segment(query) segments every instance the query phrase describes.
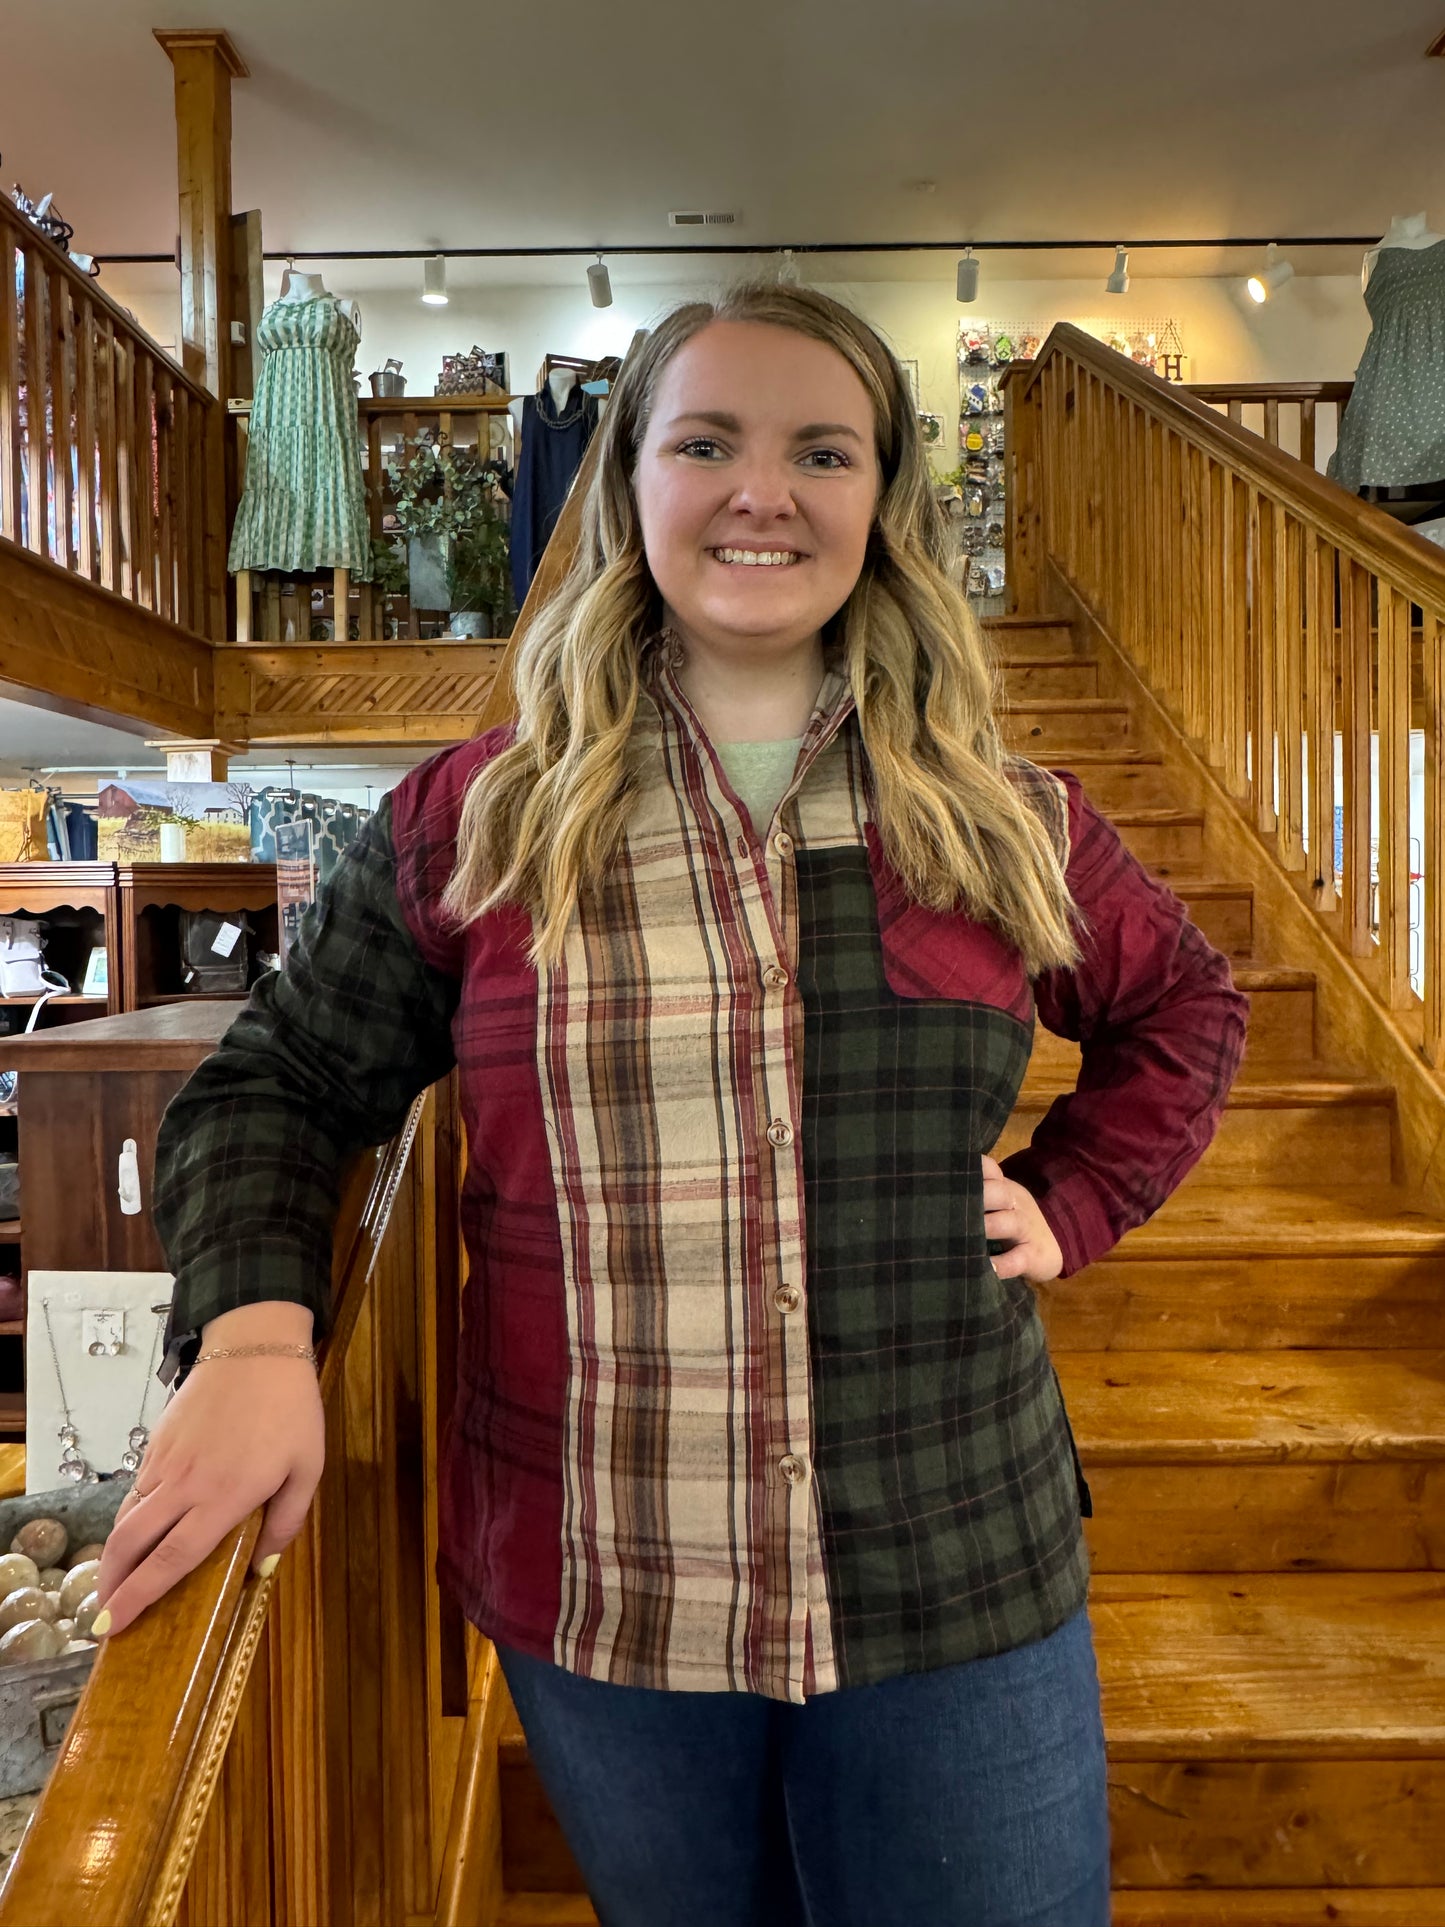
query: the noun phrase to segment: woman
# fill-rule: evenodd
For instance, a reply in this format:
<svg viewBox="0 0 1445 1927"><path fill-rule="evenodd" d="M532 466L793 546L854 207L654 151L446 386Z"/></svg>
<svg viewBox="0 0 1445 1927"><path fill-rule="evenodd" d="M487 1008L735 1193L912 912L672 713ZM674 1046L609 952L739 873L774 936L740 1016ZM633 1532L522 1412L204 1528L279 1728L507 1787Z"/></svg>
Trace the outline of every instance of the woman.
<svg viewBox="0 0 1445 1927"><path fill-rule="evenodd" d="M1156 1208L1209 1142L1243 1043L1243 1000L1176 900L1130 857L1078 787L1004 753L978 627L943 571L943 544L906 379L864 322L812 290L755 285L669 315L626 369L609 408L575 564L519 650L519 723L438 755L399 785L338 869L283 977L267 981L165 1118L155 1208L178 1280L169 1363L183 1375L107 1550L101 1589L118 1631L260 1503L266 1568L298 1529L320 1472L323 1429L307 1342L324 1325L338 1172L352 1152L395 1131L413 1094L458 1063L471 1152L463 1210L473 1269L443 1491L443 1576L497 1647L539 1771L608 1925L1097 1927L1109 1908L1104 1763L1079 1514L1087 1501L1030 1286L1083 1266ZM1081 1082L1003 1169L987 1155L1016 1099L1035 1010L1084 1046Z"/></svg>

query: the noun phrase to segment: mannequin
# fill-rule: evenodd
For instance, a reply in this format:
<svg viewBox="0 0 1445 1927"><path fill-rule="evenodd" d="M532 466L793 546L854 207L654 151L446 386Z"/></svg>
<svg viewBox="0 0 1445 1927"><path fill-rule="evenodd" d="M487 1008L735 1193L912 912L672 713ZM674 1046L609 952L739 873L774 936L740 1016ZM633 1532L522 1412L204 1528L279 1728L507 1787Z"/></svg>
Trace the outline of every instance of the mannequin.
<svg viewBox="0 0 1445 1927"><path fill-rule="evenodd" d="M1377 246L1367 251L1362 264L1362 288L1367 285L1382 249L1399 247L1418 249L1434 246L1443 238L1429 230L1425 212L1410 215L1394 217L1388 231Z"/></svg>
<svg viewBox="0 0 1445 1927"><path fill-rule="evenodd" d="M1363 259L1362 280L1371 327L1327 473L1345 488L1383 505L1404 520L1427 519L1445 499L1445 242L1428 227L1425 213L1395 216L1383 238Z"/></svg>
<svg viewBox="0 0 1445 1927"><path fill-rule="evenodd" d="M547 378L547 385L551 393L557 417L562 418L566 413L568 401L578 381L578 376L575 370L560 367L554 369Z"/></svg>
<svg viewBox="0 0 1445 1927"><path fill-rule="evenodd" d="M278 300L292 305L329 296L322 274L297 270L289 264L283 274ZM354 299L347 297L330 297L336 300L337 307L353 324L360 339L362 325L358 307Z"/></svg>

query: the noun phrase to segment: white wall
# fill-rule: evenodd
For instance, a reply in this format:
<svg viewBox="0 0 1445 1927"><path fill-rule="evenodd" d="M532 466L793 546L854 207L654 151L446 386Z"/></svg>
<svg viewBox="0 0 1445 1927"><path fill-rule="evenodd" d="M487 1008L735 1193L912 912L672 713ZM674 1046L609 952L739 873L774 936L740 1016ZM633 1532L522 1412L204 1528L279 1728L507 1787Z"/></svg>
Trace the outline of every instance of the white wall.
<svg viewBox="0 0 1445 1927"><path fill-rule="evenodd" d="M1255 307L1236 279L1203 277L1155 279L1135 274L1127 296L1105 295L1101 280L995 279L984 262L979 300L965 309L954 300L951 257L940 256L935 279L817 283L865 314L901 356L918 360L923 407L950 419L957 410L956 343L960 319L1050 325L1057 320L1169 317L1178 322L1189 358L1187 372L1194 381L1336 380L1352 378L1369 329L1358 276L1297 276L1268 305ZM364 376L390 356L401 358L411 394L432 393L443 355L476 346L509 352L515 392L530 392L544 355L552 352L594 357L625 352L633 334L678 299L714 288L716 277L691 274L648 285L614 285L614 306L602 311L590 307L580 259L574 280L562 286L469 287L453 285L447 308L426 308L412 289L368 287L366 263L339 264L327 277L336 292L357 296L365 325L357 365ZM103 283L164 344L175 341L175 279L170 270L109 269ZM267 298L277 290L280 267L267 264Z"/></svg>

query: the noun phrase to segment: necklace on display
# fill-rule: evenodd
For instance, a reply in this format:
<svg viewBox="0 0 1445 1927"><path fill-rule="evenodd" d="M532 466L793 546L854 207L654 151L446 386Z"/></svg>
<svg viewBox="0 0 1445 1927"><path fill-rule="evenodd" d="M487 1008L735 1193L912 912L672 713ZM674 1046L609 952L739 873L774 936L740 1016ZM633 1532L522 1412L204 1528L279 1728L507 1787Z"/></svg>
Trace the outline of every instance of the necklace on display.
<svg viewBox="0 0 1445 1927"><path fill-rule="evenodd" d="M551 429L560 430L569 428L584 414L586 397L580 383L572 389L564 411L548 415L541 408L541 393L545 393L551 398L554 411L557 405L549 387L544 386L537 399L537 416L541 423ZM573 407L573 395L577 404Z"/></svg>
<svg viewBox="0 0 1445 1927"><path fill-rule="evenodd" d="M44 1319L64 1421L57 1434L63 1448L58 1470L61 1477L77 1483L97 1483L100 1477L80 1450L80 1436L72 1415L63 1384L59 1356L50 1315L49 1299L41 1300ZM136 1423L131 1429L118 1471L133 1474L139 1470L149 1439L149 1430L145 1423L145 1412L153 1380L162 1326L169 1306L152 1307L157 1319L151 1354Z"/></svg>

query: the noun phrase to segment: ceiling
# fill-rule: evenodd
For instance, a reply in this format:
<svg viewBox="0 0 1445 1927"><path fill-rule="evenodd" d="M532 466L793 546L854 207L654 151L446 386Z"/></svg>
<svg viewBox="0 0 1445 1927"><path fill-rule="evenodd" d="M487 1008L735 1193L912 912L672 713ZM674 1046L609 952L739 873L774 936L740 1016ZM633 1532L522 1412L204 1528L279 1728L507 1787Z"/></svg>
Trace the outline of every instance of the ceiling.
<svg viewBox="0 0 1445 1927"><path fill-rule="evenodd" d="M545 13L521 0L474 7L420 0L402 10L378 0L65 0L6 0L1 180L54 191L83 248L105 253L170 251L176 230L171 73L152 26L226 27L251 71L234 91L234 204L261 207L270 249L665 244L669 208L726 208L744 217L728 238L762 245L857 240L1379 234L1394 211L1445 210L1445 61L1423 58L1445 15L1443 1L1221 0L1183 12L1148 0L895 0L735 1L726 13L677 7L671 0L553 0Z"/></svg>

